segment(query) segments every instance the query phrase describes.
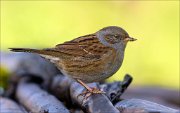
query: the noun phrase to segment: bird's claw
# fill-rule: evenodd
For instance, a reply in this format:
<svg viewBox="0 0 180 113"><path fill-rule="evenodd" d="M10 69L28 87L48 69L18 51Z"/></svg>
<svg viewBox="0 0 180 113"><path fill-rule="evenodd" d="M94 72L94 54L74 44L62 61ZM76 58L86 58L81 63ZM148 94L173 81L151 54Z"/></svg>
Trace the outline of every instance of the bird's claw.
<svg viewBox="0 0 180 113"><path fill-rule="evenodd" d="M100 90L101 89L99 89L95 87L94 87L89 90L87 90L78 95L77 98L80 96L83 96L85 98L81 101L83 101L84 104L84 100L85 102L88 98L89 97L94 94L105 94L105 92Z"/></svg>

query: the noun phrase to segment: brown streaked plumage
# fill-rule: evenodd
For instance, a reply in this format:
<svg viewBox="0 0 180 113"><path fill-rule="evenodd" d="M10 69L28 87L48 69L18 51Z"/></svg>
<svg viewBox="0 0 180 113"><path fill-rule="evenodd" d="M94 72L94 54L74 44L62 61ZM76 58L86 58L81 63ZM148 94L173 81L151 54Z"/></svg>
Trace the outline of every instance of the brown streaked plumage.
<svg viewBox="0 0 180 113"><path fill-rule="evenodd" d="M60 44L57 45L53 48L42 49L42 50L23 48L11 48L10 47L11 51L20 52L27 52L40 54L40 55L54 63L63 74L75 79L85 82L89 83L90 82L94 82L98 81L103 80L113 75L120 67L123 61L125 48L128 41L134 41L135 39L130 37L126 31L119 27L113 26L109 26L111 27L106 27L93 34L91 34L79 37L73 40ZM90 91L88 92L92 92L94 91ZM97 94L97 89L96 92ZM80 82L83 85L82 83Z"/></svg>

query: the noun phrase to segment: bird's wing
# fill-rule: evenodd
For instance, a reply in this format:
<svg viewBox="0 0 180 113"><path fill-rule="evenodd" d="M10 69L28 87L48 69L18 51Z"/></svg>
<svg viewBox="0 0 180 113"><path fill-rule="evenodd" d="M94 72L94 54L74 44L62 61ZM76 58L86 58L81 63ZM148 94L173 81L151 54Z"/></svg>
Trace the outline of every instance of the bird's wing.
<svg viewBox="0 0 180 113"><path fill-rule="evenodd" d="M56 47L51 49L54 49L52 50L58 51L64 54L67 54L67 56L82 57L89 58L93 58L98 59L102 57L102 55L106 54L108 52L112 52L113 50L112 48L104 46L98 39L95 34L92 34L88 35L82 36L71 41L65 42L66 43L56 45Z"/></svg>
<svg viewBox="0 0 180 113"><path fill-rule="evenodd" d="M89 59L93 59L95 60L103 58L102 56L105 55L111 55L112 52L113 54L114 49L103 45L98 39L95 34L92 34L88 35L82 36L73 40L66 42L65 43L56 45L54 48L48 48L40 50L36 49L22 48L11 48L10 47L11 51L20 52L27 52L40 54L42 56L48 59L58 60L60 57L61 59L68 58L72 59L74 58L81 57Z"/></svg>

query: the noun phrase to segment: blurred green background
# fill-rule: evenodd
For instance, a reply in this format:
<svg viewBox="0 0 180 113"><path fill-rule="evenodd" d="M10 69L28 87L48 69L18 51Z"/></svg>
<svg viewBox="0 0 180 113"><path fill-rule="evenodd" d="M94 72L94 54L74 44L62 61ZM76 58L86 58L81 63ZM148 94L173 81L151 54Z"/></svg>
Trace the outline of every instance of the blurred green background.
<svg viewBox="0 0 180 113"><path fill-rule="evenodd" d="M95 32L100 29L107 26L114 25L123 27L131 36L137 38L138 41L128 44L125 55L125 59L121 68L116 74L109 79L110 81L122 79L125 73L131 74L134 78L133 84L140 85L151 85L168 87L173 88L178 88L179 84L179 1L1 1L1 51L8 51L7 48L14 47L20 47L43 48L52 47L59 43L70 40L79 36Z"/></svg>

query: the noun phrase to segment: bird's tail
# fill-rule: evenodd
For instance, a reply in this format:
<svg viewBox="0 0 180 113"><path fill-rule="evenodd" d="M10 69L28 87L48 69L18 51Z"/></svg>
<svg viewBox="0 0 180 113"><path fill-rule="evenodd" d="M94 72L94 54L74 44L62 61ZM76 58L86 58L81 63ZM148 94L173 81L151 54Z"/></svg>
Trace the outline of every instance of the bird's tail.
<svg viewBox="0 0 180 113"><path fill-rule="evenodd" d="M35 53L42 55L48 55L56 57L58 56L58 52L52 49L44 49L40 50L36 49L24 48L10 48L9 47L10 51L17 52L22 52Z"/></svg>
<svg viewBox="0 0 180 113"><path fill-rule="evenodd" d="M35 53L39 53L40 51L41 50L27 48L10 48L9 47L10 51L17 52L24 52Z"/></svg>

